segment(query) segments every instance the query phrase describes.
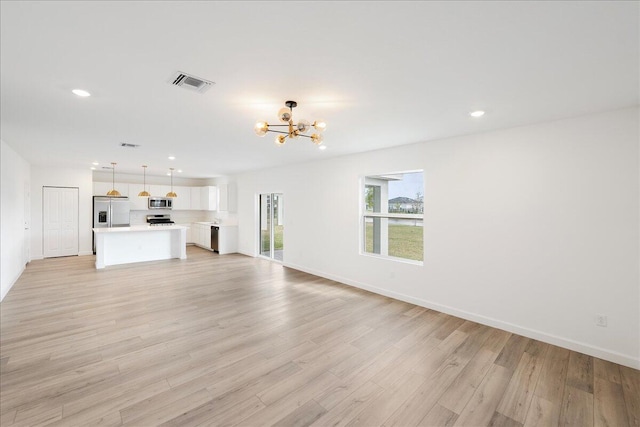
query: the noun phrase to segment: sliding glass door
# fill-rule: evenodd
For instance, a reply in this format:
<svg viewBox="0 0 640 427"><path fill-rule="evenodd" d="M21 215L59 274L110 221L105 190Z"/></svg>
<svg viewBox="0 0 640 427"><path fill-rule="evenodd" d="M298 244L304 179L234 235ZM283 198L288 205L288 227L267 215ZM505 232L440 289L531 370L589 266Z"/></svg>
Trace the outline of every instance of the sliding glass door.
<svg viewBox="0 0 640 427"><path fill-rule="evenodd" d="M260 206L260 225L259 229L260 233L260 255L278 261L283 261L284 246L283 245L284 223L284 203L282 194L271 193L260 194L259 200Z"/></svg>

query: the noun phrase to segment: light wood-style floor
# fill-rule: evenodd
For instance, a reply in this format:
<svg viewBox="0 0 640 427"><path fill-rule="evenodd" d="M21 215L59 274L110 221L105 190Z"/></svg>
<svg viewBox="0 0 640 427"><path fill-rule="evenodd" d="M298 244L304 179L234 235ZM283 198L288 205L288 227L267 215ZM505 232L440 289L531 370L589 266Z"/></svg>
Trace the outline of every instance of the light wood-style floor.
<svg viewBox="0 0 640 427"><path fill-rule="evenodd" d="M1 305L1 420L1 427L46 425L67 426L118 425L142 426L249 425L470 426L640 426L640 371L336 283L262 260L238 255L219 256L190 246L187 261L176 260L94 269L93 256L41 260L32 262Z"/></svg>

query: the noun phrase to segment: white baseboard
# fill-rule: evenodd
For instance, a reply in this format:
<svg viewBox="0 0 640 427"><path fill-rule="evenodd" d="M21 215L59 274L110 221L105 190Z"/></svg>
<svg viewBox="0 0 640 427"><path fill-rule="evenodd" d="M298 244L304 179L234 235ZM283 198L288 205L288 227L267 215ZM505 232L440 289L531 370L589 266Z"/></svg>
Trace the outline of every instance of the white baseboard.
<svg viewBox="0 0 640 427"><path fill-rule="evenodd" d="M402 301L455 316L460 318L496 328L554 345L626 366L636 369L640 369L640 359L632 356L594 346L567 338L524 327L497 319L461 310L422 299L380 288L356 281L314 270L290 263L284 263L284 266L348 285Z"/></svg>
<svg viewBox="0 0 640 427"><path fill-rule="evenodd" d="M92 251L83 251L78 253L78 256L85 256L94 255ZM37 256L32 256L29 261L40 260L44 259L43 255L35 255Z"/></svg>
<svg viewBox="0 0 640 427"><path fill-rule="evenodd" d="M12 288L19 278L24 271L25 270L25 266L23 266L19 273L14 277L9 286L5 289L0 291L0 302L4 299L10 290Z"/></svg>

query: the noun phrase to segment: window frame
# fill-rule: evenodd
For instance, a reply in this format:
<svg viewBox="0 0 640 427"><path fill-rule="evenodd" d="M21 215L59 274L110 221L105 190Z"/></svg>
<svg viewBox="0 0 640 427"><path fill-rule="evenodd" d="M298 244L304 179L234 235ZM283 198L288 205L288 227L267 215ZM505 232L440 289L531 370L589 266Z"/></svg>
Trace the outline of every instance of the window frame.
<svg viewBox="0 0 640 427"><path fill-rule="evenodd" d="M360 192L359 203L359 213L360 217L359 224L359 254L364 256L421 266L424 265L424 201L424 169L416 169L389 173L361 175L360 179L359 192ZM422 260L417 260L384 254L369 252L366 249L366 226L368 218L392 219L405 220L418 220L422 222ZM422 190L423 204L422 213L416 214L388 212L388 205L387 212L375 212L367 211L366 190L368 186L375 186L370 182L381 177L399 175L410 174L413 173L421 173L423 181L422 184ZM388 228L386 237L388 246Z"/></svg>

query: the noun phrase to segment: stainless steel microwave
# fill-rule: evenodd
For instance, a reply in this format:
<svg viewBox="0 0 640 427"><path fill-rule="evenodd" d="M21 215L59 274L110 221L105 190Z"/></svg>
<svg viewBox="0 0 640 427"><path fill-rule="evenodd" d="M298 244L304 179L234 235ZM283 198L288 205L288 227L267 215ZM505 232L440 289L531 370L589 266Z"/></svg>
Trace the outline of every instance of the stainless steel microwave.
<svg viewBox="0 0 640 427"><path fill-rule="evenodd" d="M163 197L149 197L148 202L148 208L151 209L172 209L172 200L171 198Z"/></svg>

